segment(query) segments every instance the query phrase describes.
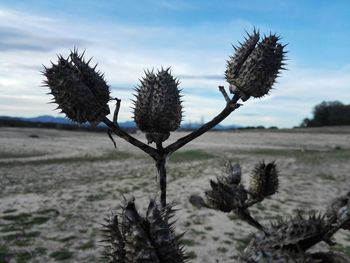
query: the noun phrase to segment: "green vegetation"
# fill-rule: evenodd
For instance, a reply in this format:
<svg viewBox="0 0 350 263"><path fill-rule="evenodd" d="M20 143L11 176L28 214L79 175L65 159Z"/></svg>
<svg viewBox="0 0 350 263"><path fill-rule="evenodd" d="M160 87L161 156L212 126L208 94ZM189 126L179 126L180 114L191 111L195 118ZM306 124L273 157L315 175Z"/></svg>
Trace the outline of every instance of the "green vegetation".
<svg viewBox="0 0 350 263"><path fill-rule="evenodd" d="M132 157L132 154L124 152L116 151L112 151L114 152L109 152L102 155L96 156L87 155L72 157L53 158L47 159L34 160L24 161L17 161L5 162L1 164L3 165L11 166L30 165L41 165L58 164L62 164L82 162L91 162L117 160L123 160Z"/></svg>
<svg viewBox="0 0 350 263"><path fill-rule="evenodd" d="M1 150L0 155L0 159L16 158L20 158L33 157L43 156L47 153L40 152L22 153L3 152L2 152Z"/></svg>
<svg viewBox="0 0 350 263"><path fill-rule="evenodd" d="M69 259L73 256L73 253L66 249L63 249L56 251L50 254L50 257L54 258L55 260L60 261L64 260Z"/></svg>
<svg viewBox="0 0 350 263"><path fill-rule="evenodd" d="M350 159L350 150L348 149L329 148L329 149L316 150L314 149L262 149L240 150L241 154L250 155L258 155L260 158L268 156L276 158L280 157L287 158L293 158L300 162L309 163L313 164L314 163L320 163L326 161L345 161Z"/></svg>
<svg viewBox="0 0 350 263"><path fill-rule="evenodd" d="M337 126L350 125L350 104L348 105L342 104L341 102L337 101L326 102L324 101L314 107L313 114L313 119L304 119L300 127L311 127L332 126Z"/></svg>
<svg viewBox="0 0 350 263"><path fill-rule="evenodd" d="M189 151L184 151L176 152L172 155L170 157L171 162L183 162L198 161L210 159L216 157L213 155L208 153L201 150L187 150Z"/></svg>

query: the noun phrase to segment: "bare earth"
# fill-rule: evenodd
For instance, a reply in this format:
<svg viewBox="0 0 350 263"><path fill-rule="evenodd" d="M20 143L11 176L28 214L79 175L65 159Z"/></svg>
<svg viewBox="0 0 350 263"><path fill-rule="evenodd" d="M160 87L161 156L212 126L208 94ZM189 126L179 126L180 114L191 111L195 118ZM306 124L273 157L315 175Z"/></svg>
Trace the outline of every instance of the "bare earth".
<svg viewBox="0 0 350 263"><path fill-rule="evenodd" d="M103 218L118 210L121 200L134 196L141 212L145 211L149 199L154 197L157 191L156 174L153 161L143 153L117 138L118 150L114 149L112 143L104 133L95 133L49 130L44 129L0 128L0 262L101 262L100 255L102 248L100 231ZM350 128L329 128L321 129L272 131L209 132L188 145L168 160L168 200L177 201L177 229L179 233L186 231L184 243L194 262L236 262L240 252L249 241L249 234L256 232L253 228L231 214L226 214L211 210L194 208L187 200L192 193L201 193L209 187L209 179L221 174L222 165L227 158L242 165L245 185L248 185L251 172L255 164L262 160L269 161L275 160L280 170L280 188L279 193L252 208L253 215L264 224L281 216L286 217L291 215L297 210L308 212L323 211L330 200L350 190ZM338 244L333 249L350 254L350 234L340 230L335 237ZM186 134L181 132L172 134L170 142ZM144 141L144 134L138 133L136 137ZM328 249L327 245L322 244L316 249Z"/></svg>

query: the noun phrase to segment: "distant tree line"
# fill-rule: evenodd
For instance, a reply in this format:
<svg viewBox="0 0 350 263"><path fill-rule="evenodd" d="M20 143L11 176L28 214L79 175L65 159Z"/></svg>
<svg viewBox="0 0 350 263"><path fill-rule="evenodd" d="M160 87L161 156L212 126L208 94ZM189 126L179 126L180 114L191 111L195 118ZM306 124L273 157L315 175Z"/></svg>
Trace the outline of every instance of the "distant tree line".
<svg viewBox="0 0 350 263"><path fill-rule="evenodd" d="M331 126L337 126L350 125L350 104L346 105L338 101L332 101L328 102L324 101L314 107L313 112L313 118L311 119L305 118L301 124L301 127L310 127Z"/></svg>

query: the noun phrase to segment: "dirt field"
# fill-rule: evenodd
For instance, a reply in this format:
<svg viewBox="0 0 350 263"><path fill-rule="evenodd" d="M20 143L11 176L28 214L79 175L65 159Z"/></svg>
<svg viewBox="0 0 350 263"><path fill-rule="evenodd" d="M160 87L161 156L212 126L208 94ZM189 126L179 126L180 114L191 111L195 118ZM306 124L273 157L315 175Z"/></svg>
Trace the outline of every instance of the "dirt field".
<svg viewBox="0 0 350 263"><path fill-rule="evenodd" d="M100 262L101 240L100 231L103 218L119 208L122 195L126 197L135 196L139 210L143 212L149 199L154 197L157 189L154 164L150 158L138 150L116 138L118 149L114 149L106 134L38 129L0 128L0 262ZM270 161L275 160L280 170L280 188L279 193L253 208L252 213L264 224L280 216L290 216L297 210L308 212L322 211L331 199L350 190L350 128L329 128L325 129L271 131L242 131L227 133L208 133L193 142L171 157L168 163L168 199L176 201L180 210L177 214L177 232L186 231L184 242L193 262L214 263L236 262L240 251L248 242L250 233L254 233L254 229L231 214L220 213L212 210L194 208L187 200L192 193L201 193L208 188L209 179L221 174L222 165L227 158L242 165L244 176L243 180L247 184L254 165L261 160ZM340 230L335 237L339 244L332 248L350 254L350 234ZM174 133L169 140L173 141L186 133ZM144 140L144 134L136 134L138 138ZM321 244L318 249L328 248L325 244Z"/></svg>

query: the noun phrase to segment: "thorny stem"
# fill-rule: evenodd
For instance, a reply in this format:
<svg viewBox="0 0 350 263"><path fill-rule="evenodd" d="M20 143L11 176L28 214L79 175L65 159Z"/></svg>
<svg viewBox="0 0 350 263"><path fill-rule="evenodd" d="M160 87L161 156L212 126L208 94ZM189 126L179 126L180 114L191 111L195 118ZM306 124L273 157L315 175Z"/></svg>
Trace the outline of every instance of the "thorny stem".
<svg viewBox="0 0 350 263"><path fill-rule="evenodd" d="M164 153L164 149L161 142L157 146L158 153L160 153L161 158L157 159L156 162L156 166L157 168L160 191L160 198L161 206L164 210L166 206L166 195L167 185L166 170L165 166L166 162L166 157L168 156Z"/></svg>
<svg viewBox="0 0 350 263"><path fill-rule="evenodd" d="M120 128L118 124L111 122L106 116L103 120L103 121L116 135L125 140L131 144L137 147L143 151L151 156L154 160L158 160L160 157L158 151L133 137Z"/></svg>
<svg viewBox="0 0 350 263"><path fill-rule="evenodd" d="M215 117L210 121L206 123L196 130L186 136L181 138L175 142L164 148L161 143L157 144L157 149L151 147L133 137L120 128L117 122L112 122L106 116L103 121L116 135L125 140L136 147L137 147L149 155L155 160L158 174L159 178L159 185L161 193L160 200L161 198L161 207L164 208L166 207L166 191L167 187L166 174L166 170L165 165L167 156L168 156L177 150L206 132L218 124L228 116L236 109L241 105L236 102L241 98L239 96L235 96L230 100L227 93L222 91L222 87L220 85L219 90L223 93L227 103L225 108ZM120 100L116 98L117 102L116 109L113 119L117 121L117 115L119 111L120 104Z"/></svg>
<svg viewBox="0 0 350 263"><path fill-rule="evenodd" d="M219 89L222 94L224 97L227 103L231 102L230 101L230 99L224 87L225 86L219 86Z"/></svg>
<svg viewBox="0 0 350 263"><path fill-rule="evenodd" d="M215 117L210 121L206 123L202 126L188 135L181 138L175 142L169 145L164 149L165 153L169 155L185 145L196 138L203 134L209 130L214 127L227 117L236 109L241 105L236 102L241 98L239 96L235 95L226 105L226 107Z"/></svg>

